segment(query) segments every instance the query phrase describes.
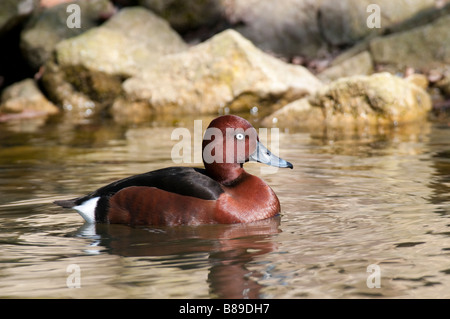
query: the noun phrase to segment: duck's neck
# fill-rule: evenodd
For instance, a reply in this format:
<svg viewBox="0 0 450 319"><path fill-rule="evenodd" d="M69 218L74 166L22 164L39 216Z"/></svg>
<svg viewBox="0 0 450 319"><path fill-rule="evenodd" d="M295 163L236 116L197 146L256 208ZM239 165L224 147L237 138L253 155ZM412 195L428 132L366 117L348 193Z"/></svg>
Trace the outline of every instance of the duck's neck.
<svg viewBox="0 0 450 319"><path fill-rule="evenodd" d="M209 164L205 163L205 168L208 175L209 176L218 182L222 184L227 185L231 184L237 180L244 175L245 175L245 171L241 165L237 163L223 163L219 164L215 163Z"/></svg>

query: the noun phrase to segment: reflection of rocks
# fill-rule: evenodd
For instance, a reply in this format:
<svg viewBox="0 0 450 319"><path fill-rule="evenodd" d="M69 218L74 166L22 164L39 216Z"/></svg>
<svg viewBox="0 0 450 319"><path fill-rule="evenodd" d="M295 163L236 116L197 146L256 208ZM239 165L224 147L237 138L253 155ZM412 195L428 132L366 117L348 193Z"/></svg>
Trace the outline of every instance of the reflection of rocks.
<svg viewBox="0 0 450 319"><path fill-rule="evenodd" d="M127 99L134 103L139 103L149 108L156 114L171 113L216 113L222 108L226 107L233 112L247 110L256 105L263 107L272 107L276 108L290 101L315 92L322 84L315 77L303 67L287 64L260 51L238 33L228 29L207 41L194 47L187 51L163 57L142 71L141 75L126 80L123 86Z"/></svg>
<svg viewBox="0 0 450 319"><path fill-rule="evenodd" d="M425 118L431 107L431 101L429 95L421 88L407 81L386 73L380 73L369 76L356 76L337 80L322 89L315 95L290 103L264 120L265 125L276 123L281 126L319 126L323 125L336 126L345 126L351 124L365 124L369 125L384 124L398 124L412 122Z"/></svg>
<svg viewBox="0 0 450 319"><path fill-rule="evenodd" d="M434 173L435 178L430 182L430 186L433 190L433 194L430 198L430 201L435 204L440 204L443 206L436 212L441 212L445 215L450 214L450 207L447 202L450 202L450 185L449 181L450 171L450 150L446 149L432 153L433 165L436 171L435 175ZM446 128L440 128L443 132L440 134L448 134L444 130Z"/></svg>
<svg viewBox="0 0 450 319"><path fill-rule="evenodd" d="M27 79L16 83L6 88L3 92L1 97L0 112L0 121L4 121L9 119L24 118L54 114L58 113L59 109L45 98L38 88L34 80L30 79Z"/></svg>
<svg viewBox="0 0 450 319"><path fill-rule="evenodd" d="M21 36L21 45L22 51L28 62L35 70L47 61L51 55L57 43L64 39L76 36L96 26L103 20L112 15L114 11L112 4L107 0L83 0L75 2L80 6L80 28L69 28L67 25L68 14L66 10L68 3L55 6L35 13L23 30Z"/></svg>

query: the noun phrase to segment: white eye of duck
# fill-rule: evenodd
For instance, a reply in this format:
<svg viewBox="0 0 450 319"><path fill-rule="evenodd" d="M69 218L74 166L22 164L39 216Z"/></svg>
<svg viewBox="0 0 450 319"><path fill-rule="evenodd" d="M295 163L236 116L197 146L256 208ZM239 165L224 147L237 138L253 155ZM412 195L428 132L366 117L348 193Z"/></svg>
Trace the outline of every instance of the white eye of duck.
<svg viewBox="0 0 450 319"><path fill-rule="evenodd" d="M241 133L237 133L235 136L237 140L243 140L245 136L243 136L245 135Z"/></svg>

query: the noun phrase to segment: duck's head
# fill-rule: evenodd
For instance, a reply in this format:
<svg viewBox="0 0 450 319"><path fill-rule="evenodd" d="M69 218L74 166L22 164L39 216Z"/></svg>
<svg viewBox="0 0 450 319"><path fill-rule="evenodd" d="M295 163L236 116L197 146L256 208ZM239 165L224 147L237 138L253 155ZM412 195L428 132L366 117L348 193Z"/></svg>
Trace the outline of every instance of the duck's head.
<svg viewBox="0 0 450 319"><path fill-rule="evenodd" d="M218 181L226 184L238 178L243 171L243 163L250 161L254 161L273 166L292 169L293 165L271 153L259 140L258 134L253 126L246 120L238 116L232 115L224 115L213 120L208 127L203 138L203 161L208 174L213 178Z"/></svg>

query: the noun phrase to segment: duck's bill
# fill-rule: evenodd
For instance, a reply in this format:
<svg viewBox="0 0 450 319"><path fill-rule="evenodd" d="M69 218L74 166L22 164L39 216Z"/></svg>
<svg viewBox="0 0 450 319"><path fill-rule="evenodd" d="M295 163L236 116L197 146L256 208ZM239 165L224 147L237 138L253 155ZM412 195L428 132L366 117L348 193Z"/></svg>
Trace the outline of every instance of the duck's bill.
<svg viewBox="0 0 450 319"><path fill-rule="evenodd" d="M254 161L277 167L284 168L293 168L293 165L289 162L282 159L271 153L263 144L258 141L257 146L255 152L250 155L249 158L250 161Z"/></svg>

